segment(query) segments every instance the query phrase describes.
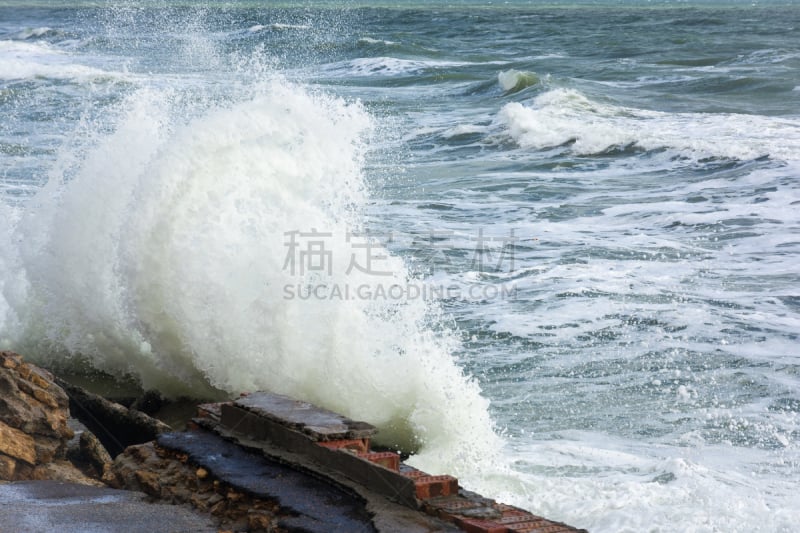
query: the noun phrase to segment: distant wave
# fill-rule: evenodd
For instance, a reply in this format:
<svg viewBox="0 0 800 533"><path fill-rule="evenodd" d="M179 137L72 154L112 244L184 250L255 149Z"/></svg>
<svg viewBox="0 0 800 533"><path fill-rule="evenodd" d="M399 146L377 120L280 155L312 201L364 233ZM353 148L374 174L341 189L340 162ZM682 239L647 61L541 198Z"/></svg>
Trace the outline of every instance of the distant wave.
<svg viewBox="0 0 800 533"><path fill-rule="evenodd" d="M20 31L13 35L12 39L20 40L35 39L45 37L50 37L64 34L62 32L49 27L39 27L37 28L28 28Z"/></svg>
<svg viewBox="0 0 800 533"><path fill-rule="evenodd" d="M399 44L398 42L394 41L385 40L377 39L369 37L363 37L358 40L358 44L371 45L377 45L394 46Z"/></svg>
<svg viewBox="0 0 800 533"><path fill-rule="evenodd" d="M32 43L6 40L0 42L0 80L20 80L40 78L73 80L74 79L88 79L119 75L95 68L75 63L70 55L45 43Z"/></svg>
<svg viewBox="0 0 800 533"><path fill-rule="evenodd" d="M631 147L646 151L664 149L672 150L679 156L693 159L710 157L747 160L766 156L787 160L800 160L800 122L788 119L742 114L670 113L630 108L592 100L576 90L560 88L548 91L532 99L527 105L517 102L509 103L500 110L496 122L520 147L543 150L559 147L579 155L590 155Z"/></svg>
<svg viewBox="0 0 800 533"><path fill-rule="evenodd" d="M540 80L538 76L535 72L524 71L520 71L513 69L500 72L498 75L498 82L505 92L511 93L520 91L528 87L538 84Z"/></svg>
<svg viewBox="0 0 800 533"><path fill-rule="evenodd" d="M470 63L448 61L430 60L416 60L387 57L371 57L369 58L361 58L334 63L325 67L326 71L333 73L340 73L353 76L398 76L416 73L431 69L462 66Z"/></svg>
<svg viewBox="0 0 800 533"><path fill-rule="evenodd" d="M272 23L267 25L261 25L259 24L251 26L248 30L249 32L254 33L260 32L266 30L276 31L287 30L308 30L312 26L305 24Z"/></svg>

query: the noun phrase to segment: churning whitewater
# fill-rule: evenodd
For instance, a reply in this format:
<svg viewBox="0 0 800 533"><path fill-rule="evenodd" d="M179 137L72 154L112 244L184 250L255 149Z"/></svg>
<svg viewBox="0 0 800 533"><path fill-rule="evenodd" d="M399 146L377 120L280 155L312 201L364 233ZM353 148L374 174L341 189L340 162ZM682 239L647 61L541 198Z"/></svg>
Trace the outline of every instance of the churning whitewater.
<svg viewBox="0 0 800 533"><path fill-rule="evenodd" d="M0 344L54 368L74 371L89 366L174 396L222 398L261 388L295 396L378 425L383 443L416 453L410 461L427 472L456 474L466 488L594 532L794 532L800 517L800 349L800 239L800 11L776 1L687 3L625 2L432 1L263 3L86 2L36 2L35 8L13 0L0 3Z"/></svg>
<svg viewBox="0 0 800 533"><path fill-rule="evenodd" d="M440 455L454 446L475 459L493 448L494 437L485 400L450 357L455 340L429 328L432 313L425 301L397 302L361 299L329 301L286 297L286 287L310 282L320 274L311 268L304 275L290 245L293 233L319 229L330 234L331 273L320 282L352 286L407 283L408 275L400 258L390 257L390 280L349 267L368 242L359 236L360 214L366 195L361 167L372 120L360 105L324 95L313 95L288 82L272 81L247 90L252 96L221 107L211 106L184 123L179 119L186 110L176 93L146 89L134 93L121 104L117 123L109 134L98 135L69 179L58 173L60 160L42 189L23 210L10 236L16 244L16 263L3 267L23 288L5 292L17 324L5 342L58 367L65 357L87 358L92 366L115 375L133 375L145 386L173 395L216 396L263 389L307 399L379 425L385 443ZM370 245L373 255L389 254Z"/></svg>

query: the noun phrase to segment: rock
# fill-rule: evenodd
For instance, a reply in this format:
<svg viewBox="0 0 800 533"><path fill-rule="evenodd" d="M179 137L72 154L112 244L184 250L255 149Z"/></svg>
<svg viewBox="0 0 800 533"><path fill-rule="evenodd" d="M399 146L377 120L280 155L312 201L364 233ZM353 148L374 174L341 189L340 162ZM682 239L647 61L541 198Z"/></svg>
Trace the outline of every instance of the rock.
<svg viewBox="0 0 800 533"><path fill-rule="evenodd" d="M208 470L189 461L186 455L159 447L153 441L141 445L131 446L115 458L112 468L116 478L111 486L145 493L155 499L175 504L190 504L196 509L209 514L218 524L220 530L241 531L273 531L272 524L276 516L277 508L274 504L233 489L225 483L215 479ZM205 470L205 475L197 476L200 469Z"/></svg>
<svg viewBox="0 0 800 533"><path fill-rule="evenodd" d="M81 457L95 472L101 478L107 473L112 463L112 458L108 452L96 436L92 433L88 431L84 431L80 436L79 447L81 453Z"/></svg>
<svg viewBox="0 0 800 533"><path fill-rule="evenodd" d="M36 464L36 457L35 442L33 438L18 429L12 428L0 421L0 452L12 458L22 460L32 465Z"/></svg>
<svg viewBox="0 0 800 533"><path fill-rule="evenodd" d="M17 368L22 362L22 357L19 355L12 352L0 352L0 367L13 370Z"/></svg>
<svg viewBox="0 0 800 533"><path fill-rule="evenodd" d="M0 421L29 435L37 435L59 441L72 438L72 432L67 424L69 400L64 390L53 383L53 376L48 372L23 362L19 355L8 352L0 352Z"/></svg>
<svg viewBox="0 0 800 533"><path fill-rule="evenodd" d="M0 355L0 480L8 481L26 479L34 475L39 467L64 458L67 443L74 435L67 423L69 416L69 400L64 390L54 383L54 376L47 371L25 362L18 354L2 351ZM39 469L40 475L47 469Z"/></svg>
<svg viewBox="0 0 800 533"><path fill-rule="evenodd" d="M30 477L31 480L49 480L101 487L106 486L102 482L87 476L80 470L70 462L65 460L60 460L35 467Z"/></svg>
<svg viewBox="0 0 800 533"><path fill-rule="evenodd" d="M0 479L5 480L10 480L15 478L16 468L16 460L8 456L0 454Z"/></svg>
<svg viewBox="0 0 800 533"><path fill-rule="evenodd" d="M153 390L148 390L133 402L130 408L144 413L150 416L153 416L162 408L170 402L157 391Z"/></svg>
<svg viewBox="0 0 800 533"><path fill-rule="evenodd" d="M72 414L86 426L100 441L112 457L116 456L129 446L140 444L154 439L161 433L173 431L168 425L141 412L110 401L102 397L70 384L56 377L55 382L69 393L69 408Z"/></svg>
<svg viewBox="0 0 800 533"><path fill-rule="evenodd" d="M156 498L161 498L161 486L159 482L159 477L158 473L146 470L137 470L134 474L139 486L144 493Z"/></svg>
<svg viewBox="0 0 800 533"><path fill-rule="evenodd" d="M274 517L272 513L266 511L256 510L249 510L247 513L249 531L267 531L271 528Z"/></svg>
<svg viewBox="0 0 800 533"><path fill-rule="evenodd" d="M77 420L71 419L71 425L76 433L76 437L71 440L68 445L66 455L69 460L85 474L90 478L103 480L109 473L112 460L108 452L96 436Z"/></svg>

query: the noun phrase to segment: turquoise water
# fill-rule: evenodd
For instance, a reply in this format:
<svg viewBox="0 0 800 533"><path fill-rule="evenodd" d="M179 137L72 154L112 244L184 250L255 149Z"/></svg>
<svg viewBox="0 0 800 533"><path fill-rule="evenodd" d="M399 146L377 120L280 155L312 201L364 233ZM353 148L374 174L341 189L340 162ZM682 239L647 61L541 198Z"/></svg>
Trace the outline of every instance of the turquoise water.
<svg viewBox="0 0 800 533"><path fill-rule="evenodd" d="M794 531L797 520L800 294L800 114L800 6L787 2L428 2L330 2L294 3L224 2L189 3L0 3L0 342L52 365L84 360L111 373L129 374L168 393L225 396L261 387L295 395L379 424L385 443L414 451L418 467L457 474L465 486L591 531Z"/></svg>

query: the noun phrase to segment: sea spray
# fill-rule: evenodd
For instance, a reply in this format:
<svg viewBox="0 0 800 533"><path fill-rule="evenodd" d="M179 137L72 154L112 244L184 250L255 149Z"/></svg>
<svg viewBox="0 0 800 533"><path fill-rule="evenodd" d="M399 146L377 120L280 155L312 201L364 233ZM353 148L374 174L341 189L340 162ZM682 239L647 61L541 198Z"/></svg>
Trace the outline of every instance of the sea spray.
<svg viewBox="0 0 800 533"><path fill-rule="evenodd" d="M69 177L54 171L47 186L31 200L13 235L20 252L18 271L26 281L27 291L3 289L19 322L12 344L47 364L64 364L64 358L77 357L110 374L135 376L144 385L172 395L225 396L262 388L308 400L380 426L383 443L418 453L417 464L436 472L460 473L498 448L484 397L450 357L457 340L446 328L431 327L437 311L421 299L396 300L361 297L326 299L287 294L289 286L372 287L363 294L377 294L375 287L408 284L411 280L402 261L363 231L360 210L368 197L361 169L373 120L362 107L275 79L248 90L243 97L204 109L185 119L186 104L171 91L141 89L126 99L113 133L100 136Z"/></svg>
<svg viewBox="0 0 800 533"><path fill-rule="evenodd" d="M14 283L10 278L13 269L10 255L13 251L11 236L12 229L15 224L14 217L15 213L11 208L0 202L0 249L6 253L0 253L0 326L4 326L0 329L0 349L6 349L10 348L10 339L8 336L8 327L11 323L11 314L8 303L5 296L6 292L10 292Z"/></svg>
<svg viewBox="0 0 800 533"><path fill-rule="evenodd" d="M361 9L344 2L285 4L241 2L183 4L110 0L100 5L0 6L4 46L0 46L0 70L15 78L0 83L0 183L4 202L15 207L0 214L0 268L9 324L0 329L10 348L38 342L38 353L74 364L62 341L77 321L64 310L48 323L41 320L45 289L65 301L54 273L63 262L49 252L56 225L95 216L92 201L53 222L51 216L99 146L136 117L123 99L147 86L157 90L137 95L159 139L142 174L151 180L188 122L199 132L205 118L257 100L260 83L276 70L323 92L360 100L375 116L366 127L391 130L370 140L363 172L371 193L333 216L357 232L365 219L374 232L396 233L389 247L410 264L438 255L436 283L515 283L517 299L443 300L442 307L463 332L463 346L435 326L435 308L413 311L380 301L288 300L280 307L236 287L253 285L238 267L192 265L172 228L199 238L213 264L215 234L180 221L153 213L158 203L143 184L129 193L123 223L119 239L111 278L122 295L119 315L73 331L75 341L118 348L100 354L177 388L195 380L212 394L230 395L219 385L248 372L262 380L267 369L284 390L302 390L291 369L307 368L306 391L361 410L393 414L381 427L388 441L393 420L405 441L426 440L416 464L432 472L453 471L435 460L456 462L466 435L438 427L439 407L430 410L433 430L405 422L420 403L413 393L446 380L414 377L418 366L385 340L405 335L436 353L455 353L468 374L480 379L497 425L507 431L502 453L513 466L511 477L493 471L476 483L482 463L468 455L457 472L462 483L490 496L596 532L653 531L795 531L798 520L798 282L798 51L798 9L776 4L651 8L602 1L551 9L520 0L477 7L438 1ZM200 370L195 337L229 335L233 323L254 339L284 323L300 324L263 357L255 348L251 367L224 350L209 370ZM378 336L384 359L409 362L387 367L396 382L362 407L348 389L344 367L365 387L373 373L356 341L371 345ZM523 240L514 249L515 269L500 276L471 268L477 236L506 236L512 227ZM312 232L312 220L274 232L269 250L291 286L320 286L310 272L291 272L287 231ZM353 251L363 263L367 249L349 247L344 224L315 228L330 237L296 237L304 252L317 239L342 262ZM541 81L518 92L503 92L498 72L538 72ZM159 316L206 316L206 304L222 317L179 327L148 315L146 307L166 309ZM314 367L290 354L293 343L302 341L316 357ZM126 166L135 147L124 144L107 174ZM355 267L351 276L333 275L323 287L361 283ZM180 294L212 279L205 301ZM421 327L394 328L400 318L424 316ZM163 227L163 261L148 239ZM50 192L31 200L52 166ZM241 232L225 232L237 261ZM227 286L231 301L253 301L253 307L222 305ZM454 369L448 358L433 356L431 366ZM40 37L19 34L29 28L54 28ZM389 331L366 338L360 333L381 324ZM363 309L368 317L353 321L344 309ZM103 331L124 332L127 340L101 338ZM447 399L447 413L472 412ZM389 259L375 261L374 270L394 270ZM260 330L249 323L257 311L264 324ZM447 397L434 391L427 406ZM251 275L265 270L257 257ZM366 35L387 44L358 42ZM170 343L181 350L161 357ZM71 134L81 116L88 125ZM227 267L234 281L217 275ZM25 243L25 231L41 241Z"/></svg>

